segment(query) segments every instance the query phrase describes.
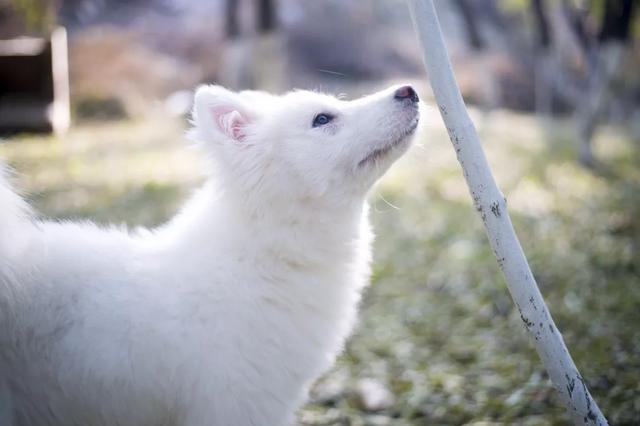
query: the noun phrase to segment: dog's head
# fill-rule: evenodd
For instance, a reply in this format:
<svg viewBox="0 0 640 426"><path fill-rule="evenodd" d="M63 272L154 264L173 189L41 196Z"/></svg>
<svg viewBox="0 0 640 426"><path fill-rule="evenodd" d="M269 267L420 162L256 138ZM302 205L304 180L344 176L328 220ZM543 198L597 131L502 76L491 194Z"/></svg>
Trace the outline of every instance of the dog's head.
<svg viewBox="0 0 640 426"><path fill-rule="evenodd" d="M340 202L358 196L363 196L376 180L406 151L419 119L418 97L410 86L398 86L355 100L349 101L310 91L294 91L281 96L252 91L235 93L218 86L202 86L196 92L193 118L195 126L193 137L207 146L222 173L226 185L250 195L257 195L265 202Z"/></svg>

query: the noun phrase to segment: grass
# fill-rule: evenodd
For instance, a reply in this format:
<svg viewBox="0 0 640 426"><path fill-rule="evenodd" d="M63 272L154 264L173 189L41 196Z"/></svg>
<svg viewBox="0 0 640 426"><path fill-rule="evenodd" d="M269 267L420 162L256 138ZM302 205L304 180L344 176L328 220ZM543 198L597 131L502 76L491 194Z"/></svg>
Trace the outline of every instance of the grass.
<svg viewBox="0 0 640 426"><path fill-rule="evenodd" d="M364 425L485 424L560 425L569 424L510 299L468 195L453 152L437 116L429 117L418 146L396 165L371 196L373 222L377 233L373 282L363 301L360 324L335 368L318 383L309 404L300 412L300 425ZM597 138L598 155L609 168L594 175L574 162L568 123L554 122L543 126L533 117L502 112L475 117L495 175L509 202L511 215L542 291L579 368L612 425L634 425L640 417L640 159L639 142L615 129L605 129ZM164 117L154 117L148 120L78 126L66 138L20 136L0 145L0 154L21 172L21 181L39 210L52 217L91 218L100 222L124 222L131 226L159 224L172 214L201 178L198 154L182 146L183 123ZM392 394L388 405L375 413L364 408L358 385L362 379L373 379Z"/></svg>

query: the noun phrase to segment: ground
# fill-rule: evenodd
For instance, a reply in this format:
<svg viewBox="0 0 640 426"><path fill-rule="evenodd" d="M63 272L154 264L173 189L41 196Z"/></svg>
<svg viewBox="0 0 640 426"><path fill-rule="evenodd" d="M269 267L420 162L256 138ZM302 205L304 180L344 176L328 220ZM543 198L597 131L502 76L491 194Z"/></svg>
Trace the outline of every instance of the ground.
<svg viewBox="0 0 640 426"><path fill-rule="evenodd" d="M360 323L335 368L314 387L312 401L299 413L300 425L428 425L493 424L554 425L569 424L511 301L463 181L462 175L437 113L429 113L416 146L391 171L371 195L372 217L376 233L373 283L363 299ZM633 425L640 417L640 143L616 128L604 129L596 139L597 153L606 167L593 174L575 163L568 123L503 112L473 115L498 182L508 200L510 212L542 292L582 374L612 425ZM0 145L0 155L18 170L20 182L42 214L57 218L89 218L102 222L126 223L130 226L162 224L201 180L202 159L183 143L184 120L155 115L139 120L77 125L66 137L17 136Z"/></svg>

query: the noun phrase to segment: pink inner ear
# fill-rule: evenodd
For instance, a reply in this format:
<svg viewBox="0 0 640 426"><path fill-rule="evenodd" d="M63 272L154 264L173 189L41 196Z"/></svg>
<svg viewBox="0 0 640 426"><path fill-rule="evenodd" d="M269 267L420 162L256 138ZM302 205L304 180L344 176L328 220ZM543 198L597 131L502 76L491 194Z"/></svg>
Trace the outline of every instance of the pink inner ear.
<svg viewBox="0 0 640 426"><path fill-rule="evenodd" d="M227 106L217 106L212 108L211 112L215 121L218 126L219 130L229 137L234 140L241 141L246 136L244 130L247 124L247 121L237 109Z"/></svg>

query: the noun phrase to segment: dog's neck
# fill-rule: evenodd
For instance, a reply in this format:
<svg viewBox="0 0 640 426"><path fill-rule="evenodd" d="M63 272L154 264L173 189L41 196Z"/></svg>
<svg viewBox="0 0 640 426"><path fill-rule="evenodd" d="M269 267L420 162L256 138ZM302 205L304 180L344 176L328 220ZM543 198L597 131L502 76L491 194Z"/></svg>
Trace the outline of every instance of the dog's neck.
<svg viewBox="0 0 640 426"><path fill-rule="evenodd" d="M359 238L363 220L368 212L364 198L351 200L340 205L330 206L320 206L312 201L308 203L289 203L285 205L274 205L268 201L259 204L242 196L217 188L215 184L210 182L197 192L178 215L164 227L158 230L158 237L167 244L177 245L183 247L201 247L206 250L207 242L215 238L218 248L222 242L230 252L259 251L277 253L282 257L294 256L298 258L309 256L309 260L317 258L317 251L330 251L347 255L353 248L351 243Z"/></svg>

